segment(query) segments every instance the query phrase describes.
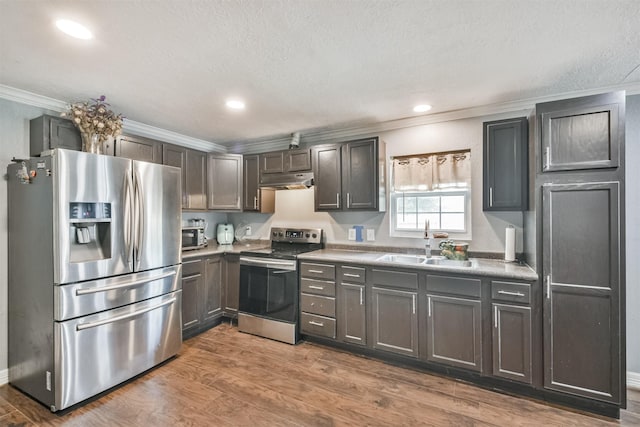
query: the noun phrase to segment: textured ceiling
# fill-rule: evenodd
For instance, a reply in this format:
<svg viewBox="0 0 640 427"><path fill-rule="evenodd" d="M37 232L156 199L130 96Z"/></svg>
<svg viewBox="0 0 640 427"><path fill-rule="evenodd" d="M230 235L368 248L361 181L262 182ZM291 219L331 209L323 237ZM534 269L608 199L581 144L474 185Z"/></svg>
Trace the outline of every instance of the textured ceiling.
<svg viewBox="0 0 640 427"><path fill-rule="evenodd" d="M113 108L133 120L217 143L358 123L382 121L415 115L410 108L421 101L434 105L432 113L628 83L640 83L640 1L634 0L437 0L225 0L122 0L116 1L0 0L0 83L66 101L82 100L105 93ZM52 21L64 17L85 23L96 36L91 42L75 40L57 31ZM240 114L227 111L223 102L231 95L245 98L248 109Z"/></svg>

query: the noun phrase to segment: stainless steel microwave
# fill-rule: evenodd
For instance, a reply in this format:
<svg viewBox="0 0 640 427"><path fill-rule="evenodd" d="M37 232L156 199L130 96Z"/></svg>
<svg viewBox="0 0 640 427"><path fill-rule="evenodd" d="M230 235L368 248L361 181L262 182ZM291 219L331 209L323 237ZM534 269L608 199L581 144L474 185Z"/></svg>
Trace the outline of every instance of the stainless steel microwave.
<svg viewBox="0 0 640 427"><path fill-rule="evenodd" d="M190 250L204 248L207 242L205 236L204 231L204 227L191 226L193 227L182 227L182 250Z"/></svg>

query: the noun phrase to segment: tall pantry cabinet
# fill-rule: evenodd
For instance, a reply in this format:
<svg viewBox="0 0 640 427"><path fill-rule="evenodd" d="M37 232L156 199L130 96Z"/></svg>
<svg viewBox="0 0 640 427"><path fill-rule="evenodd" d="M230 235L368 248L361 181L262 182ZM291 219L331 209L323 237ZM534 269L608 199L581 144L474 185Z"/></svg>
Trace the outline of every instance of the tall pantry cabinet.
<svg viewBox="0 0 640 427"><path fill-rule="evenodd" d="M543 290L543 311L544 387L549 390L598 401L604 406L626 407L625 329L624 154L625 126L625 92L616 92L573 99L537 104L535 112L535 143L532 170L534 209L525 215L526 239L534 239L536 246L531 261L541 278Z"/></svg>

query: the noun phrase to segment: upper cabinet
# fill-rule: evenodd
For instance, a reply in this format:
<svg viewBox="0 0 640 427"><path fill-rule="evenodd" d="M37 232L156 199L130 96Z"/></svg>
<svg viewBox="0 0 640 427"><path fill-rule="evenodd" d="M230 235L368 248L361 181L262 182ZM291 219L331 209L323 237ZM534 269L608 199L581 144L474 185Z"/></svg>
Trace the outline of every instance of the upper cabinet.
<svg viewBox="0 0 640 427"><path fill-rule="evenodd" d="M208 158L208 209L212 210L235 211L240 211L242 208L243 192L243 160L241 155L227 154L210 154Z"/></svg>
<svg viewBox="0 0 640 427"><path fill-rule="evenodd" d="M377 138L370 138L338 144L316 146L312 148L312 153L315 187L315 211L384 211L386 207L385 177L385 144Z"/></svg>
<svg viewBox="0 0 640 427"><path fill-rule="evenodd" d="M522 211L527 209L528 203L528 123L526 117L488 122L483 123L483 211Z"/></svg>
<svg viewBox="0 0 640 427"><path fill-rule="evenodd" d="M253 211L263 213L273 213L275 210L275 190L271 189L259 189L259 177L260 155L243 155L243 194L242 211Z"/></svg>
<svg viewBox="0 0 640 427"><path fill-rule="evenodd" d="M125 135L121 135L116 138L115 145L115 156L154 163L162 163L162 145L156 141L140 137L136 137Z"/></svg>
<svg viewBox="0 0 640 427"><path fill-rule="evenodd" d="M43 151L61 148L81 151L82 143L80 133L73 123L69 120L59 117L48 115L43 115L30 121L30 156L39 156Z"/></svg>
<svg viewBox="0 0 640 427"><path fill-rule="evenodd" d="M187 205L186 209L193 210L207 210L207 154L196 150L186 150L186 170L185 174L186 180L185 188Z"/></svg>
<svg viewBox="0 0 640 427"><path fill-rule="evenodd" d="M309 149L295 149L291 150L264 153L259 155L259 174L283 173L303 171L311 170L311 162Z"/></svg>
<svg viewBox="0 0 640 427"><path fill-rule="evenodd" d="M187 177L186 176L187 169L186 168L186 156L187 148L176 146L169 144L162 144L162 154L163 164L165 165L177 167L181 169L181 173L182 209L188 209L188 200L186 188Z"/></svg>
<svg viewBox="0 0 640 427"><path fill-rule="evenodd" d="M583 98L537 104L536 109L540 123L541 159L542 172L566 171L592 169L615 168L620 165L620 146L624 136L625 92L614 92L609 94L589 96Z"/></svg>

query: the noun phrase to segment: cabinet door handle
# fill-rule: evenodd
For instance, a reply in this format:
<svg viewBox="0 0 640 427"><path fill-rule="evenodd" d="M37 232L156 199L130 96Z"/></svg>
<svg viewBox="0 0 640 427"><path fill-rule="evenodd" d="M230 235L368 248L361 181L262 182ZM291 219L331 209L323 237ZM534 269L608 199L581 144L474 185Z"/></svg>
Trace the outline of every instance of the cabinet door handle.
<svg viewBox="0 0 640 427"><path fill-rule="evenodd" d="M547 295L547 299L550 299L551 292L550 285L551 287L550 279L550 275L547 275L545 279L546 281Z"/></svg>
<svg viewBox="0 0 640 427"><path fill-rule="evenodd" d="M312 325L317 326L323 327L325 325L321 322L311 321L307 322Z"/></svg>
<svg viewBox="0 0 640 427"><path fill-rule="evenodd" d="M491 186L489 189L489 206L492 207L493 207L493 189Z"/></svg>
<svg viewBox="0 0 640 427"><path fill-rule="evenodd" d="M499 294L513 296L524 297L525 295L524 293L518 292L513 292L509 291L499 290L497 293Z"/></svg>
<svg viewBox="0 0 640 427"><path fill-rule="evenodd" d="M543 170L548 170L548 169L550 165L550 154L549 147L546 147L544 150L544 161Z"/></svg>
<svg viewBox="0 0 640 427"><path fill-rule="evenodd" d="M428 300L428 317L431 317L432 315L432 309L431 298L429 295Z"/></svg>
<svg viewBox="0 0 640 427"><path fill-rule="evenodd" d="M321 274L323 274L323 271L321 270L317 270L311 269L307 271L310 273Z"/></svg>
<svg viewBox="0 0 640 427"><path fill-rule="evenodd" d="M360 278L360 275L359 274L343 273L344 276L347 277Z"/></svg>
<svg viewBox="0 0 640 427"><path fill-rule="evenodd" d="M324 286L309 285L308 288L311 289L320 290L324 290Z"/></svg>
<svg viewBox="0 0 640 427"><path fill-rule="evenodd" d="M498 328L498 315L497 306L494 305L494 327L497 328Z"/></svg>
<svg viewBox="0 0 640 427"><path fill-rule="evenodd" d="M339 208L340 208L340 193L336 193L336 207Z"/></svg>
<svg viewBox="0 0 640 427"><path fill-rule="evenodd" d="M346 208L350 208L350 193L348 192L346 196L347 196L347 200L346 204L347 202Z"/></svg>
<svg viewBox="0 0 640 427"><path fill-rule="evenodd" d="M416 296L414 293L412 296L412 308L413 314L416 314Z"/></svg>
<svg viewBox="0 0 640 427"><path fill-rule="evenodd" d="M363 289L364 288L360 287L360 305L363 305L364 301L363 300Z"/></svg>
<svg viewBox="0 0 640 427"><path fill-rule="evenodd" d="M254 196L254 209L257 210L258 208L258 202L257 198L258 200L257 196Z"/></svg>

